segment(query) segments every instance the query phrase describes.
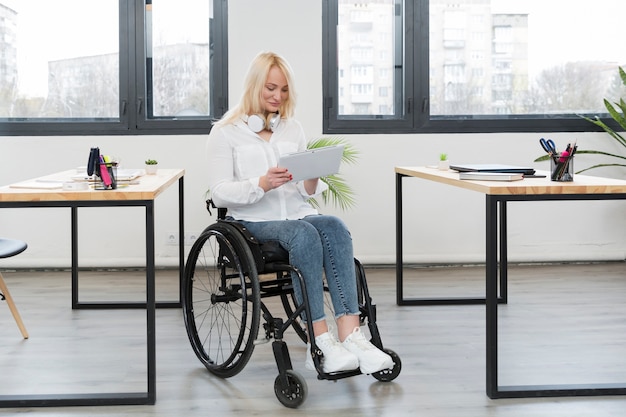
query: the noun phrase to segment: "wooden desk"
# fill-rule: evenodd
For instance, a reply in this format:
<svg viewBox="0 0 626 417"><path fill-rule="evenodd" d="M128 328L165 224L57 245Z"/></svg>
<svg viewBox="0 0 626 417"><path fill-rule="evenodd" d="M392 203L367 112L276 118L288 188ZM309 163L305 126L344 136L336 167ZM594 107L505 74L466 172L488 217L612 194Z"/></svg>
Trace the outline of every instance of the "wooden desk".
<svg viewBox="0 0 626 417"><path fill-rule="evenodd" d="M71 209L72 308L145 308L147 312L147 392L46 395L0 395L0 407L66 406L83 405L119 405L152 404L156 401L155 336L155 307L180 307L184 265L184 170L180 169L159 169L156 175L139 176L138 183L112 190L98 190L70 191L62 189L42 189L16 188L9 186L0 187L0 208L35 207L67 207ZM78 207L127 207L129 206L145 207L146 277L146 302L78 302ZM177 301L156 303L155 296L154 201L160 194L177 181L179 186L179 295ZM67 181L76 171L64 171L36 179L27 181L31 183L39 179L44 185L52 180Z"/></svg>
<svg viewBox="0 0 626 417"><path fill-rule="evenodd" d="M508 398L560 396L605 395L626 395L626 384L564 385L510 386L498 386L498 302L507 302L507 219L506 204L510 201L605 200L626 200L626 181L621 180L581 175L574 175L574 182L553 182L548 178L530 178L512 182L459 180L459 174L454 171L442 171L426 167L396 167L396 289L397 305L468 304L486 303L486 391L490 398ZM463 299L407 299L403 297L402 190L402 181L403 177L414 177L475 191L485 194L486 200L486 297L482 299L469 298ZM498 252L500 256L500 269L498 272ZM500 297L498 297L498 287L500 287Z"/></svg>

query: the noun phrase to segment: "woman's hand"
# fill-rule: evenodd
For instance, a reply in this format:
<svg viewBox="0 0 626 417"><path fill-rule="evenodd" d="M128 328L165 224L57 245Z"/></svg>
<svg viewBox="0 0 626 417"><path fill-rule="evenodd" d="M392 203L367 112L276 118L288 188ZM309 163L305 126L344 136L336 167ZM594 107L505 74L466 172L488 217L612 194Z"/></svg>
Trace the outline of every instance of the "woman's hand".
<svg viewBox="0 0 626 417"><path fill-rule="evenodd" d="M271 167L267 172L265 176L260 177L259 181L259 185L266 192L276 188L290 181L293 177L286 168L276 167Z"/></svg>

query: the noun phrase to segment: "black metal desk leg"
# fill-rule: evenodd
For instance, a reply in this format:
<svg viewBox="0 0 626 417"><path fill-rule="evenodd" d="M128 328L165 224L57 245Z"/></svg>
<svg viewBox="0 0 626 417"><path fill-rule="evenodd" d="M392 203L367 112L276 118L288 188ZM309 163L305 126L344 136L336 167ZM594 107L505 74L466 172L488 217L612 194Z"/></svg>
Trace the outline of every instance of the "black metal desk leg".
<svg viewBox="0 0 626 417"><path fill-rule="evenodd" d="M498 301L497 297L498 287L497 279L498 271L497 259L498 247L497 241L498 237L497 232L498 221L497 208L498 201L496 197L488 194L486 197L486 387L487 395L491 398L497 398L498 384L498 324L497 315Z"/></svg>
<svg viewBox="0 0 626 417"><path fill-rule="evenodd" d="M403 199L402 179L407 175L396 173L396 302L398 306L421 305L464 305L481 304L485 303L485 298L481 297L445 297L441 298L437 297L425 298L404 298L403 291ZM506 302L506 269L507 265L503 263L500 282L500 289L502 296L497 298L497 302ZM495 208L492 216L495 226L492 228L497 232L497 220L498 214ZM502 221L506 223L506 209L502 205ZM506 254L506 244L504 244L502 253ZM498 244L496 235L494 239L494 245ZM503 228L504 236L506 237L506 227ZM505 243L506 238L503 239Z"/></svg>
<svg viewBox="0 0 626 417"><path fill-rule="evenodd" d="M77 212L78 208L72 205L71 210L71 299L72 309L76 309L79 308L79 291L78 268L78 227Z"/></svg>
<svg viewBox="0 0 626 417"><path fill-rule="evenodd" d="M179 213L179 298L178 300L181 304L183 296L184 268L185 266L185 258L184 237L184 177L179 178L179 203L178 207Z"/></svg>
<svg viewBox="0 0 626 417"><path fill-rule="evenodd" d="M500 287L500 298L499 302L506 304L508 301L508 290L507 286L508 280L508 265L507 226L507 204L506 200L499 201L500 213L499 217L500 221L500 241L499 239L500 257L499 261L500 265L499 271L500 277L499 281Z"/></svg>
<svg viewBox="0 0 626 417"><path fill-rule="evenodd" d="M148 404L154 404L156 400L156 339L155 330L156 318L155 271L155 261L154 222L154 201L150 201L146 203L146 289L147 293L146 298L147 322L147 373L148 379L147 383L148 399Z"/></svg>
<svg viewBox="0 0 626 417"><path fill-rule="evenodd" d="M402 174L396 173L396 299L397 305L403 305L403 240L402 231L403 227L402 220Z"/></svg>

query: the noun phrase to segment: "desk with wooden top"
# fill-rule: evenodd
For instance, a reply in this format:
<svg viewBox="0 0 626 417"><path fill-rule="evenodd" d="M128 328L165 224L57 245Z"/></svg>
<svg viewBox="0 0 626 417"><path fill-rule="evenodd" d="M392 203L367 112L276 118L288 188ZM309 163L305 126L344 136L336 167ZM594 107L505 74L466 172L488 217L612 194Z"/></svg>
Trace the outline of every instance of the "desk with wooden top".
<svg viewBox="0 0 626 417"><path fill-rule="evenodd" d="M16 184L0 187L0 208L43 207L68 207L71 211L71 254L72 308L92 308L99 309L122 308L145 308L147 312L147 392L113 393L33 395L0 395L0 407L64 406L85 405L117 405L154 404L156 397L155 323L156 307L180 307L184 265L184 169L159 169L156 175L146 175L139 177L136 183L113 190L99 190L91 188L84 190L74 190L43 188L15 188ZM128 207L145 207L146 282L146 301L134 302L79 302L78 288L78 207ZM155 279L154 202L157 197L177 181L179 189L178 198L179 220L179 291L178 300L157 303L155 299ZM40 181L42 185L55 181L69 181L75 171L65 171L24 182L30 183Z"/></svg>
<svg viewBox="0 0 626 417"><path fill-rule="evenodd" d="M443 171L427 167L396 167L396 296L398 305L469 304L486 303L486 391L490 398L512 398L550 396L615 395L626 395L626 384L558 385L514 386L498 386L498 302L507 303L507 218L506 205L508 201L626 200L626 181L622 180L582 175L574 175L574 182L553 182L548 178L528 178L518 181L486 181L460 180L458 172L452 171ZM403 298L403 224L402 181L403 177L413 177L462 188L482 193L486 195L486 298L449 298L433 299ZM500 257L500 267L498 271L498 253Z"/></svg>

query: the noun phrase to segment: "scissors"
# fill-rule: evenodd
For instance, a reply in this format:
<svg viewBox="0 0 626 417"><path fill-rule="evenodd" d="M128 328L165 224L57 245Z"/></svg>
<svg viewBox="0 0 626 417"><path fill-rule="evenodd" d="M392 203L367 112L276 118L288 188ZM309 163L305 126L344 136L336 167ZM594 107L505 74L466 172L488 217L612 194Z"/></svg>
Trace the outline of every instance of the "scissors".
<svg viewBox="0 0 626 417"><path fill-rule="evenodd" d="M554 158L558 155L555 144L552 139L548 139L540 138L540 143L542 147L550 156Z"/></svg>

